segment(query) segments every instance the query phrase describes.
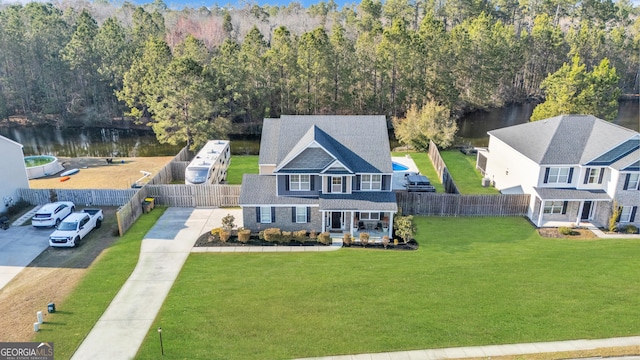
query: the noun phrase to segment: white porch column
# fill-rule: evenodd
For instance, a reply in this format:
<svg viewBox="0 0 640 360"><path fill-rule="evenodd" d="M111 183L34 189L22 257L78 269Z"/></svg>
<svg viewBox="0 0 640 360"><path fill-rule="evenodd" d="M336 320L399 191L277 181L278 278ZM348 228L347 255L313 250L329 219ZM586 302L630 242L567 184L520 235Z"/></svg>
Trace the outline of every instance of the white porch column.
<svg viewBox="0 0 640 360"><path fill-rule="evenodd" d="M584 208L584 201L583 199L580 203L580 204L577 216L576 222L576 226L578 226L580 225L581 215Z"/></svg>
<svg viewBox="0 0 640 360"><path fill-rule="evenodd" d="M322 219L322 227L321 232L325 232L325 228L326 224L325 225L326 212L322 211L320 211Z"/></svg>
<svg viewBox="0 0 640 360"><path fill-rule="evenodd" d="M544 200L541 199L541 203L539 211L539 215L537 223L537 227L541 227L543 214L544 212Z"/></svg>
<svg viewBox="0 0 640 360"><path fill-rule="evenodd" d="M394 214L393 212L389 212L390 216L389 217L388 231L388 235L390 239L393 239L393 235L392 237L393 231L393 218Z"/></svg>
<svg viewBox="0 0 640 360"><path fill-rule="evenodd" d="M351 237L353 237L354 219L355 215L355 211L352 210L350 213L349 228L349 233Z"/></svg>

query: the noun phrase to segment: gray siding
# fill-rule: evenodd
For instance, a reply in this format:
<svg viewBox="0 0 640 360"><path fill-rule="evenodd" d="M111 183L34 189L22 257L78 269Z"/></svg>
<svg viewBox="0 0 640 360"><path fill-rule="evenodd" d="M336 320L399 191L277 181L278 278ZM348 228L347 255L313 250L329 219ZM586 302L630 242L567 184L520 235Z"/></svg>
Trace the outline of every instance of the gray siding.
<svg viewBox="0 0 640 360"><path fill-rule="evenodd" d="M322 186L320 177L317 175L311 175L312 187L313 191L293 191L287 190L288 184L288 175L277 175L277 192L279 196L299 196L318 197L320 193Z"/></svg>
<svg viewBox="0 0 640 360"><path fill-rule="evenodd" d="M292 207L275 207L276 222L268 224L258 223L256 220L256 207L243 207L243 221L244 227L256 232L269 228L279 228L285 231L312 230L321 231L322 223L321 214L318 207L310 207L310 222L306 223L298 223L292 222Z"/></svg>

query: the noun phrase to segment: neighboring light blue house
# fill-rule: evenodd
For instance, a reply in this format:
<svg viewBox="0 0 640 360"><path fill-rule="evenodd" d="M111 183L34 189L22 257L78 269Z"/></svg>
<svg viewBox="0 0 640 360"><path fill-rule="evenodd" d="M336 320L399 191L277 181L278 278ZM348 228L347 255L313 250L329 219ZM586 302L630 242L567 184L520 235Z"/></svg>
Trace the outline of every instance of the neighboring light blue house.
<svg viewBox="0 0 640 360"><path fill-rule="evenodd" d="M259 158L259 175L244 174L239 203L243 210L243 222L245 227L255 231L276 227L286 231L303 230L354 234L365 230L374 238L392 234L393 217L397 210L396 197L391 186L393 174L386 120L384 116L302 116L284 115L279 119L264 119Z"/></svg>
<svg viewBox="0 0 640 360"><path fill-rule="evenodd" d="M621 208L620 225L640 225L640 215L637 210L640 205L640 133L588 115L563 115L552 118L498 129L489 132L490 137L488 150L478 152L478 167L497 189L504 193L524 193L532 195L527 216L539 227L575 225L584 222L590 222L599 227L606 227L611 214L614 201Z"/></svg>

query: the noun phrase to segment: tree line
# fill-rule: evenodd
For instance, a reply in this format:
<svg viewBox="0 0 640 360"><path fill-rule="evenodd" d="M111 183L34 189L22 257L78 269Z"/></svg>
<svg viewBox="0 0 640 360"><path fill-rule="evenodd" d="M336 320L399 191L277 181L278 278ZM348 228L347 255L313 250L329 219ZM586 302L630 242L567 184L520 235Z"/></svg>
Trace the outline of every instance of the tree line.
<svg viewBox="0 0 640 360"><path fill-rule="evenodd" d="M627 0L544 0L519 1L511 0L369 0L340 8L332 1L320 2L305 9L295 2L281 7L250 5L239 8L170 9L160 0L141 7L127 2L118 6L103 1L58 4L32 3L0 7L0 119L18 115L31 121L57 121L63 124L102 125L127 115L152 126L161 142L198 144L210 137L223 136L228 133L258 133L261 119L286 114L381 114L397 118L418 113L419 109L443 107L445 113L455 114L533 99L542 100L555 81L544 79L579 60L585 72L598 71L605 59L616 93L638 93L638 69L640 65L640 22L637 9Z"/></svg>

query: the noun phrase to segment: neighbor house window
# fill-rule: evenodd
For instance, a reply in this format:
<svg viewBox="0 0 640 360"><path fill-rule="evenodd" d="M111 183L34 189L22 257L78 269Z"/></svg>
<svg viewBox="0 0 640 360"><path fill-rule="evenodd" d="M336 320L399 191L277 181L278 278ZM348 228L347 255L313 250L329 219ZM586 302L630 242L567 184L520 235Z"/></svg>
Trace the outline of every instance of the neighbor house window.
<svg viewBox="0 0 640 360"><path fill-rule="evenodd" d="M592 184L598 183L602 183L603 171L603 169L599 168L589 168L588 171L586 175L586 179L585 183Z"/></svg>
<svg viewBox="0 0 640 360"><path fill-rule="evenodd" d="M361 178L361 190L381 190L381 182L382 176L380 175L362 175Z"/></svg>
<svg viewBox="0 0 640 360"><path fill-rule="evenodd" d="M640 180L640 174L628 174L629 178L628 183L626 189L630 190L634 190L639 188L638 187Z"/></svg>
<svg viewBox="0 0 640 360"><path fill-rule="evenodd" d="M260 212L260 223L272 223L271 211L271 207L261 207L259 208Z"/></svg>
<svg viewBox="0 0 640 360"><path fill-rule="evenodd" d="M570 168L549 168L548 181L546 182L551 183L567 183L569 182L569 178Z"/></svg>
<svg viewBox="0 0 640 360"><path fill-rule="evenodd" d="M544 203L544 213L547 214L562 214L565 206L565 202L561 201L549 201Z"/></svg>
<svg viewBox="0 0 640 360"><path fill-rule="evenodd" d="M331 192L336 193L341 193L342 191L342 177L332 177L332 181L331 182L332 186L331 188Z"/></svg>
<svg viewBox="0 0 640 360"><path fill-rule="evenodd" d="M360 215L360 220L379 220L380 218L380 213L378 212L361 212Z"/></svg>
<svg viewBox="0 0 640 360"><path fill-rule="evenodd" d="M633 208L632 206L623 206L622 209L619 222L629 222L633 221L631 219Z"/></svg>
<svg viewBox="0 0 640 360"><path fill-rule="evenodd" d="M296 207L295 210L295 222L298 223L306 223L308 222L307 215L307 207Z"/></svg>
<svg viewBox="0 0 640 360"><path fill-rule="evenodd" d="M295 191L309 191L310 189L310 175L290 175L290 190Z"/></svg>

